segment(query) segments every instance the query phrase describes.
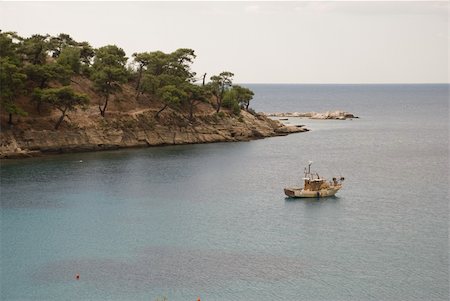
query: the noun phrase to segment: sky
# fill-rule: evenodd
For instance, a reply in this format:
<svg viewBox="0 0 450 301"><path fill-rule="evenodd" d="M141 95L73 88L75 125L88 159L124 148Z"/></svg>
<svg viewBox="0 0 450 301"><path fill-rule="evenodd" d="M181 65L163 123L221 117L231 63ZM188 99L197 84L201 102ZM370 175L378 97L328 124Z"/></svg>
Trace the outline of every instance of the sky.
<svg viewBox="0 0 450 301"><path fill-rule="evenodd" d="M26 38L35 33L56 35L60 33L69 33L76 41L89 41L95 48L114 43L124 49L129 57L135 52L156 51L170 52L180 48L193 48L197 56L192 69L200 75L206 72L208 77L228 70L235 74L234 81L238 83L449 83L449 1L357 1L233 2L187 2L34 2L0 2L0 29L4 31L15 31Z"/></svg>

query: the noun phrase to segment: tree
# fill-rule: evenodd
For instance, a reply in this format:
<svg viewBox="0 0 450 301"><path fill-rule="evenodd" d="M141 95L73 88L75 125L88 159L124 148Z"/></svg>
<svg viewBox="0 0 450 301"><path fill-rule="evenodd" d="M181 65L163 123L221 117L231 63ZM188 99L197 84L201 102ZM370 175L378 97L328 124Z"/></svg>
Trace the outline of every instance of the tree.
<svg viewBox="0 0 450 301"><path fill-rule="evenodd" d="M154 94L158 88L163 86L162 82L159 77L167 71L167 67L169 62L169 56L161 51L155 51L155 52L133 53L134 60L138 65L138 76L136 86L136 99L138 99L140 93L150 93Z"/></svg>
<svg viewBox="0 0 450 301"><path fill-rule="evenodd" d="M175 76L164 74L158 76L147 73L145 73L142 80L141 87L140 89L141 93L153 94L157 93L157 90L161 88L166 86L171 85L178 87L184 83L181 79Z"/></svg>
<svg viewBox="0 0 450 301"><path fill-rule="evenodd" d="M64 86L59 88L43 89L45 90L37 89L35 91L35 97L40 99L43 102L49 103L52 106L60 111L61 115L54 127L56 131L57 130L67 114L68 111L73 111L80 107L84 108L88 105L89 101L87 95L77 93L73 91L73 89L68 86Z"/></svg>
<svg viewBox="0 0 450 301"><path fill-rule="evenodd" d="M158 88L161 87L161 82L158 76L152 75L154 74L145 73L143 76L141 84L139 89L140 93L155 94Z"/></svg>
<svg viewBox="0 0 450 301"><path fill-rule="evenodd" d="M33 82L37 88L42 89L47 88L52 81L57 81L62 84L66 85L70 83L70 79L72 72L69 68L62 65L58 63L53 62L41 65L36 65L30 64L25 67L25 72L27 75L29 80ZM36 102L36 109L40 115L41 112L41 107L42 103L39 98L32 98L33 101Z"/></svg>
<svg viewBox="0 0 450 301"><path fill-rule="evenodd" d="M248 111L248 106L249 108L250 101L253 97L254 93L249 89L235 84L232 88L225 91L222 106L232 109L233 113L237 115L240 114L241 107Z"/></svg>
<svg viewBox="0 0 450 301"><path fill-rule="evenodd" d="M168 85L161 88L157 90L157 95L164 105L163 106L155 115L155 118L159 118L159 114L163 111L168 107L172 107L173 108L179 106L181 102L185 99L186 99L187 95L183 90L173 85Z"/></svg>
<svg viewBox="0 0 450 301"><path fill-rule="evenodd" d="M57 63L65 67L73 72L73 73L78 74L80 73L81 63L80 59L81 53L81 49L77 47L70 46L62 49L58 56L57 61Z"/></svg>
<svg viewBox="0 0 450 301"><path fill-rule="evenodd" d="M183 81L190 81L196 74L190 70L190 66L193 62L196 57L194 50L186 48L180 48L168 55L169 60L167 68L167 73L183 79Z"/></svg>
<svg viewBox="0 0 450 301"><path fill-rule="evenodd" d="M225 92L228 88L232 86L232 78L234 74L230 72L225 71L217 75L215 75L211 77L211 81L208 85L209 89L216 99L216 103L217 105L216 110L217 114L220 110L222 106L223 97Z"/></svg>
<svg viewBox="0 0 450 301"><path fill-rule="evenodd" d="M163 75L164 74L179 78L183 81L190 80L196 74L190 71L190 66L195 58L194 50L185 48L181 48L171 53L167 54L160 51L140 53L134 53L135 60L139 65L138 70L146 70L150 74L157 76Z"/></svg>
<svg viewBox="0 0 450 301"><path fill-rule="evenodd" d="M8 57L19 63L19 59L18 55L17 50L20 45L18 43L14 43L14 40L21 40L21 38L17 36L17 34L13 32L1 32L1 29L0 32L0 56L1 58Z"/></svg>
<svg viewBox="0 0 450 301"><path fill-rule="evenodd" d="M1 105L6 111L9 115L8 122L9 126L13 124L12 119L12 115L15 114L25 116L26 112L19 106L15 102L18 96L19 96L24 92L25 86L25 82L27 78L26 74L24 74L19 66L13 61L7 57L0 57L0 81L1 85L0 94L0 101Z"/></svg>
<svg viewBox="0 0 450 301"><path fill-rule="evenodd" d="M60 82L63 84L67 84L70 80L71 70L60 64L54 62L41 65L32 65L30 64L25 67L25 71L29 79L35 83L37 87L42 89L48 86L49 82L55 80Z"/></svg>
<svg viewBox="0 0 450 301"><path fill-rule="evenodd" d="M199 86L191 83L186 83L184 86L184 90L186 94L186 100L188 104L189 108L189 117L188 117L191 122L194 118L194 107L201 102L206 102L208 99L210 95L208 90L203 86Z"/></svg>
<svg viewBox="0 0 450 301"><path fill-rule="evenodd" d="M33 64L37 65L41 65L46 63L47 57L47 52L50 48L49 39L49 35L33 35L29 38L25 39L21 45L20 51L25 55L27 61Z"/></svg>
<svg viewBox="0 0 450 301"><path fill-rule="evenodd" d="M140 86L143 72L146 67L150 64L152 58L152 54L147 52L142 52L144 53L133 53L134 60L138 65L138 76L136 85L135 90L139 93Z"/></svg>
<svg viewBox="0 0 450 301"><path fill-rule="evenodd" d="M229 89L225 91L223 98L222 106L228 108L232 110L233 114L237 115L241 114L240 113L241 108L238 101L237 100L237 91L234 89Z"/></svg>
<svg viewBox="0 0 450 301"><path fill-rule="evenodd" d="M158 76L166 72L168 68L168 66L170 59L169 55L161 51L157 51L153 52L149 52L149 63L147 66L147 72L153 75Z"/></svg>
<svg viewBox="0 0 450 301"><path fill-rule="evenodd" d="M68 65L76 74L79 74L81 70L83 73L87 73L88 69L95 54L94 50L88 42L77 42L68 34L61 33L55 37L50 37L48 44L49 44L48 48L51 53L53 58L57 58L58 61L64 65Z"/></svg>
<svg viewBox="0 0 450 301"><path fill-rule="evenodd" d="M180 88L184 83L193 82L194 73L190 71L190 65L195 57L194 50L182 48L168 54L158 51L146 53L134 53L135 61L139 64L138 71L138 81L136 86L138 89L138 93L156 94L157 90L166 86L171 85Z"/></svg>
<svg viewBox="0 0 450 301"><path fill-rule="evenodd" d="M65 47L71 46L75 46L78 44L70 35L62 33L61 32L58 36L54 37L50 37L49 44L49 50L53 52L51 57L58 58Z"/></svg>
<svg viewBox="0 0 450 301"><path fill-rule="evenodd" d="M89 68L92 63L92 60L95 55L95 51L92 47L88 42L81 42L77 44L80 50L80 51L81 73L84 75L89 77L90 73L90 69Z"/></svg>
<svg viewBox="0 0 450 301"><path fill-rule="evenodd" d="M80 49L80 55L81 63L88 66L91 64L92 59L95 55L95 51L92 47L88 42L81 42L77 44Z"/></svg>
<svg viewBox="0 0 450 301"><path fill-rule="evenodd" d="M99 103L100 114L104 117L108 104L110 96L120 91L121 91L121 85L127 81L128 73L125 66L127 61L124 50L114 45L109 45L100 48L97 50L92 67L93 71L91 77L94 83L94 89L104 97L103 103Z"/></svg>
<svg viewBox="0 0 450 301"><path fill-rule="evenodd" d="M233 91L235 91L235 95L237 103L241 106L245 108L247 112L249 107L250 102L253 98L254 94L254 92L247 88L238 85L234 85L232 88Z"/></svg>

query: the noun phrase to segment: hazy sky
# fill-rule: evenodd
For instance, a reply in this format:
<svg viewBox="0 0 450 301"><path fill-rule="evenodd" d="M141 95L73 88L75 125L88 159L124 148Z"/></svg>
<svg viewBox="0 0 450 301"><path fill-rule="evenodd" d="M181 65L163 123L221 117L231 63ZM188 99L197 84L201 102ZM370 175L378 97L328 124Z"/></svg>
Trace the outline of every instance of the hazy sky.
<svg viewBox="0 0 450 301"><path fill-rule="evenodd" d="M55 35L62 32L69 34L78 41L88 41L95 47L111 44L116 44L124 49L129 57L134 52L161 50L167 52L180 48L193 48L198 56L192 68L199 74L208 73L208 77L225 70L235 72L235 82L248 83L415 83L448 82L449 31L449 5L447 1L435 2L323 2L310 2L0 2L0 29L7 31L16 31L24 37L35 33Z"/></svg>

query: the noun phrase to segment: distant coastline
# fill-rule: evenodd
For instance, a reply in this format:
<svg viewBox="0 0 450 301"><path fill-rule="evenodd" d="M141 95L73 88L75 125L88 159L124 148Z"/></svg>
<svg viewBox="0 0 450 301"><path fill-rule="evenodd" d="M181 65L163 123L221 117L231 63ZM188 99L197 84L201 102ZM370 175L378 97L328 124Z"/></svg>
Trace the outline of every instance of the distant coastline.
<svg viewBox="0 0 450 301"><path fill-rule="evenodd" d="M345 120L347 119L360 118L349 112L341 111L328 111L320 113L316 112L288 112L266 113L262 113L269 117L305 117L310 119L333 120Z"/></svg>

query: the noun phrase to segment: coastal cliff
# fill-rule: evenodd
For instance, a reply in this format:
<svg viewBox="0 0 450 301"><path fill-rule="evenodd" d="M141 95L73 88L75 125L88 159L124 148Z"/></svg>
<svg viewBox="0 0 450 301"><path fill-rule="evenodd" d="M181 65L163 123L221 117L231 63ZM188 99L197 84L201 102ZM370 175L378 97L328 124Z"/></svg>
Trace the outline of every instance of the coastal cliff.
<svg viewBox="0 0 450 301"><path fill-rule="evenodd" d="M239 118L227 113L216 115L201 115L193 122L180 118L181 115L176 112L169 112L163 115L160 120L155 120L152 109L139 112L119 113L111 113L106 118L100 117L96 114L88 115L78 112L69 116L70 123L66 122L60 129L56 130L46 126L42 119L36 128L24 126L32 124L36 119L22 120L23 125L10 129L3 127L0 133L0 158L16 158L36 156L48 153L55 153L93 151L135 147L220 142L245 141L269 137L286 135L291 133L308 131L304 128L283 125L262 115L253 115L245 111L241 112ZM50 122L51 116L46 120Z"/></svg>
<svg viewBox="0 0 450 301"><path fill-rule="evenodd" d="M29 113L25 116L15 116L13 125L8 124L8 113L0 109L0 158L21 158L53 153L92 151L137 147L202 143L246 141L307 131L307 128L284 125L263 115L242 109L237 114L230 109L224 108L217 114L214 104L210 101L199 103L193 108L193 118L189 118L187 105L172 108L168 107L162 112L158 113L164 105L159 99L151 95L141 95L137 98L132 85L124 84L121 92L114 96L110 103L108 112L103 117L99 112L97 104L101 102L101 96L94 90L92 81L82 76L72 77L70 86L73 90L88 96L92 103L83 109L79 108L69 111L56 130L54 125L60 118L61 113L49 104L43 102L38 110L29 97L22 97L17 100L21 107Z"/></svg>

